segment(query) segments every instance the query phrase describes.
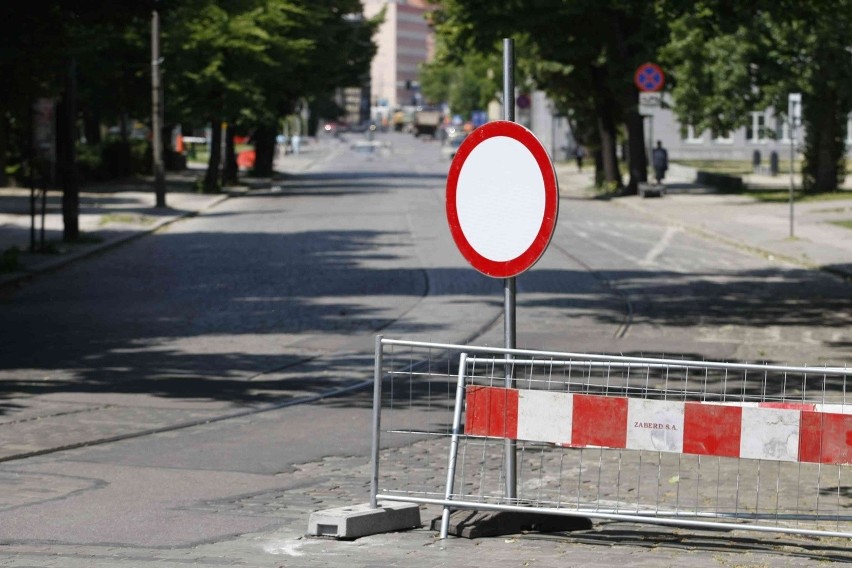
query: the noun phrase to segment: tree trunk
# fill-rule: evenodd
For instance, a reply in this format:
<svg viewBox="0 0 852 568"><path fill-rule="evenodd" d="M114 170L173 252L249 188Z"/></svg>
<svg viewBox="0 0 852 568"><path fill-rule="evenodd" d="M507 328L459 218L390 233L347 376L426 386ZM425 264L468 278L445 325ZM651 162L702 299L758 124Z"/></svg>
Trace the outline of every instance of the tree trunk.
<svg viewBox="0 0 852 568"><path fill-rule="evenodd" d="M67 242L78 240L80 236L79 223L79 190L76 172L76 151L75 147L76 137L76 64L73 60L69 65L65 79L65 88L57 114L57 134L58 168L62 190L63 240Z"/></svg>
<svg viewBox="0 0 852 568"><path fill-rule="evenodd" d="M815 193L835 191L841 183L844 171L843 164L845 157L845 145L841 132L841 125L847 115L841 111L838 94L829 87L825 87L804 106L804 116L806 137L804 163L802 168L803 186L807 192Z"/></svg>
<svg viewBox="0 0 852 568"><path fill-rule="evenodd" d="M623 183L617 160L617 132L614 115L614 102L606 86L605 70L600 67L592 66L591 71L594 87L595 112L597 116L597 123L600 139L600 147L604 180L604 185L611 186L606 189L623 189Z"/></svg>
<svg viewBox="0 0 852 568"><path fill-rule="evenodd" d="M210 149L208 165L203 184L203 188L205 192L216 192L219 188L219 169L221 161L221 144L222 140L221 125L221 120L217 119L211 120L211 134Z"/></svg>
<svg viewBox="0 0 852 568"><path fill-rule="evenodd" d="M595 171L595 186L599 187L604 185L605 180L603 162L603 155L600 148L596 148L592 153L594 161Z"/></svg>
<svg viewBox="0 0 852 568"><path fill-rule="evenodd" d="M818 135L816 149L817 156L814 180L814 190L818 192L826 192L837 189L838 169L837 142L839 138L836 131L838 126L835 119L836 115L834 105L824 108L820 117L820 123L817 129ZM836 104L836 99L830 102Z"/></svg>
<svg viewBox="0 0 852 568"><path fill-rule="evenodd" d="M276 139L277 129L275 124L262 124L257 126L253 138L254 138L255 156L254 175L263 176L271 176L274 172L274 163L276 144Z"/></svg>
<svg viewBox="0 0 852 568"><path fill-rule="evenodd" d="M0 111L0 187L4 187L8 185L8 177L6 174L9 128L9 123L5 112Z"/></svg>
<svg viewBox="0 0 852 568"><path fill-rule="evenodd" d="M84 131L87 145L94 146L100 144L102 140L100 126L100 114L97 109L89 109L83 113Z"/></svg>
<svg viewBox="0 0 852 568"><path fill-rule="evenodd" d="M629 180L626 194L638 194L638 183L647 181L647 161L644 132L644 122L638 108L639 98L638 92L632 83L627 83L624 90L620 91L624 104L622 105L626 112L626 124L628 136L628 151L625 155L629 168ZM636 29L640 23L633 21L625 21L622 15L617 12L611 17L616 48L621 61L629 61L631 54L627 42L627 36L625 29Z"/></svg>
<svg viewBox="0 0 852 568"><path fill-rule="evenodd" d="M238 183L238 167L234 141L235 130L232 123L229 120L225 134L225 153L222 172L222 186L235 185Z"/></svg>
<svg viewBox="0 0 852 568"><path fill-rule="evenodd" d="M627 147L629 168L630 176L627 189L628 194L638 194L638 183L647 181L647 158L644 140L644 123L643 118L638 111L638 107L632 107L628 110L626 123L628 132L628 142Z"/></svg>

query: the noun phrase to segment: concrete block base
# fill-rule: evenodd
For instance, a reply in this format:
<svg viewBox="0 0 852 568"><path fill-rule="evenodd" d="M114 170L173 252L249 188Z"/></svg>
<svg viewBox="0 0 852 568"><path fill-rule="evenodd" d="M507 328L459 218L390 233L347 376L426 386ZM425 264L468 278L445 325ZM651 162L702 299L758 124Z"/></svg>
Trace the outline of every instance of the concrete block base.
<svg viewBox="0 0 852 568"><path fill-rule="evenodd" d="M353 539L374 534L417 528L421 526L420 509L417 504L396 502L379 502L377 509L372 509L369 504L362 504L325 510L312 513L309 519L308 535L313 536L330 537L340 539Z"/></svg>
<svg viewBox="0 0 852 568"><path fill-rule="evenodd" d="M592 529L592 522L589 518L538 513L534 511L529 512L477 511L458 510L451 513L448 531L448 535L473 539L477 538L534 532L546 533L551 532L566 532ZM440 531L441 517L432 520L431 526L432 530Z"/></svg>
<svg viewBox="0 0 852 568"><path fill-rule="evenodd" d="M650 197L660 197L664 196L666 192L666 188L664 184L657 185L657 184L648 183L640 182L638 185L638 190L639 196L643 198Z"/></svg>

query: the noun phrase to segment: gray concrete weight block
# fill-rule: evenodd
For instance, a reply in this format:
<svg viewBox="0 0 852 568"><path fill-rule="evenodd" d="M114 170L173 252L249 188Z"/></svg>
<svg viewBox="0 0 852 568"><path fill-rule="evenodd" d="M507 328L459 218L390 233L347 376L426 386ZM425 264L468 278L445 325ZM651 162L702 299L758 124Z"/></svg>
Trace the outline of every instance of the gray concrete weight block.
<svg viewBox="0 0 852 568"><path fill-rule="evenodd" d="M371 508L369 504L362 504L325 510L312 513L309 519L308 536L330 537L340 539L352 539L375 534L421 527L420 510L418 504L394 502L379 502L376 509Z"/></svg>

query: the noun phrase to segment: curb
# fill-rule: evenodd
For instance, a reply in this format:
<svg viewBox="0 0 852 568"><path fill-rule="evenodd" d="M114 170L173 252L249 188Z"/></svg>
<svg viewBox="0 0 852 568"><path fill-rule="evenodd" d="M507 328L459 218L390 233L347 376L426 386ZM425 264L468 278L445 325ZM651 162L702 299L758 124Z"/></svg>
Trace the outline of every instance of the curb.
<svg viewBox="0 0 852 568"><path fill-rule="evenodd" d="M718 241L751 254L772 260L778 260L785 263L811 270L818 270L852 282L852 271L837 268L808 262L780 253L736 240L717 232L704 227L698 228L692 225L686 224L680 220L664 214L654 212L639 205L622 201L614 201L618 205L644 214L650 217L662 220L687 232L706 239Z"/></svg>
<svg viewBox="0 0 852 568"><path fill-rule="evenodd" d="M159 221L134 233L125 235L100 243L94 244L87 248L70 253L59 258L49 260L38 266L30 268L23 272L0 277L0 291L18 287L28 283L40 275L47 274L58 270L73 262L96 255L146 235L152 234L160 229L180 220L193 217L225 201L238 193L229 191L213 199L202 207L194 211L188 211Z"/></svg>

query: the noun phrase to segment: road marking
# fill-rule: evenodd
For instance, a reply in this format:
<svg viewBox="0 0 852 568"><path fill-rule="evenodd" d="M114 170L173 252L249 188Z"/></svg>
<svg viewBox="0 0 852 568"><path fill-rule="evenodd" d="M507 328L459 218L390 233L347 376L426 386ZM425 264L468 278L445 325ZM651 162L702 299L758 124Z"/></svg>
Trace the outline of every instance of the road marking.
<svg viewBox="0 0 852 568"><path fill-rule="evenodd" d="M644 259L639 263L642 265L652 265L660 254L662 254L670 244L675 234L680 232L680 228L671 226L669 226L661 238L647 254Z"/></svg>

